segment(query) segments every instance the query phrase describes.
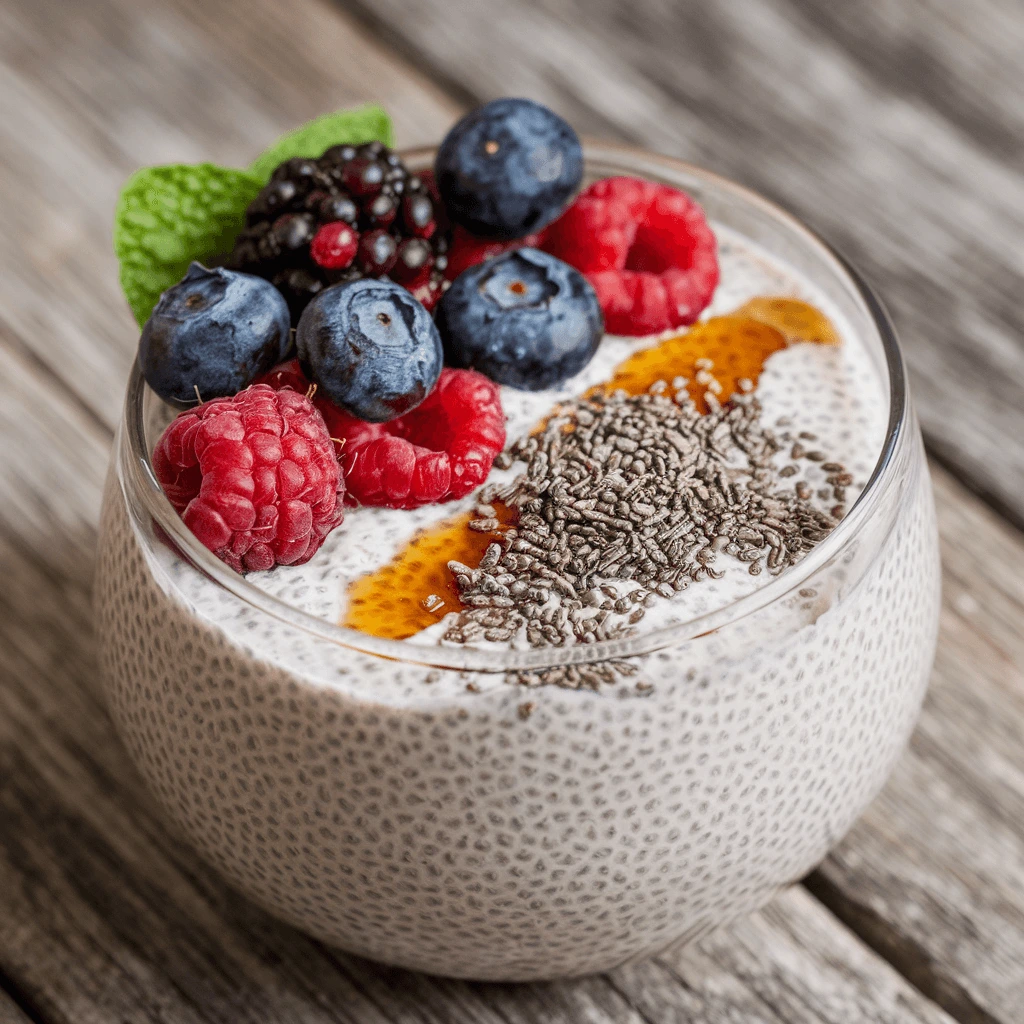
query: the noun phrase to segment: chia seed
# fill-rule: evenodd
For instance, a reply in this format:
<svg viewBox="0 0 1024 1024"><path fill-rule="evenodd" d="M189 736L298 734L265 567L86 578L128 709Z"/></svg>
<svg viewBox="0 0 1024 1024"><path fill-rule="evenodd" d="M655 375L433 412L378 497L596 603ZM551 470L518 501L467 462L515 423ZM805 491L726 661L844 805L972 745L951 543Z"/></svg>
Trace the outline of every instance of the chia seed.
<svg viewBox="0 0 1024 1024"><path fill-rule="evenodd" d="M449 642L502 641L521 635L534 647L557 647L628 638L650 605L670 598L693 582L722 576L714 564L719 550L730 552L754 574L783 572L832 531L841 515L829 514L810 504L811 488L804 482L784 488L781 479L799 472L794 464L776 470L773 459L784 445L761 421L761 406L752 394L736 394L728 404L709 402L710 411L702 416L685 390L670 395L664 383L634 397L621 391L578 398L558 406L541 431L518 440L502 455L501 465L523 464L524 470L507 485L487 485L479 491L472 529L495 537L478 569L450 562L464 609L444 636ZM596 689L636 670L630 662L620 661L519 673L516 683ZM502 531L493 508L498 500L520 513L517 528ZM823 461L826 456L794 444L790 458Z"/></svg>

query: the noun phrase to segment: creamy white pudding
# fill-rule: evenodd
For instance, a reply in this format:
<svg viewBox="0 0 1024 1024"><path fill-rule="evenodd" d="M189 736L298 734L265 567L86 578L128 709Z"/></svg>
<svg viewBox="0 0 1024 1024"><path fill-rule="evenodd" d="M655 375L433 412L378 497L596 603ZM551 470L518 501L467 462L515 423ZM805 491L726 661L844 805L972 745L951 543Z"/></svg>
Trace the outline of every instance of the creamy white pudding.
<svg viewBox="0 0 1024 1024"><path fill-rule="evenodd" d="M354 953L413 968L482 979L529 979L603 970L704 932L763 903L823 857L881 786L911 732L931 667L938 612L938 550L927 470L896 349L883 315L832 255L784 215L734 187L667 159L590 149L593 173L649 174L695 193L711 214L722 241L723 278L713 312L729 312L755 295L794 295L822 307L842 334L841 346L794 345L769 358L756 392L766 421L781 431L816 434L814 444L848 469L847 515L831 534L779 577L751 576L742 561L650 607L637 636L622 642L532 651L439 642L442 625L404 641L384 641L338 629L347 582L387 562L415 530L453 512L452 507L405 512L358 509L309 564L241 582L188 539L145 469L143 388L135 376L104 506L97 595L101 649L113 716L141 772L190 841L238 887L282 918ZM597 691L514 685L520 671L625 659L636 671ZM511 436L528 429L547 411L553 397L503 393ZM608 338L571 393L603 379L638 343Z"/></svg>

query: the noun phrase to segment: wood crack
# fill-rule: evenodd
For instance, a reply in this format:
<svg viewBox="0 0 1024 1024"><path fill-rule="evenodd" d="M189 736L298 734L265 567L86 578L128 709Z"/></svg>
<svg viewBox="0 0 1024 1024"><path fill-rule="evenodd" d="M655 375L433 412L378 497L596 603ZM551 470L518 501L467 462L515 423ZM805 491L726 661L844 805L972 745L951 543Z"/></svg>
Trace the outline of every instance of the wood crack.
<svg viewBox="0 0 1024 1024"><path fill-rule="evenodd" d="M17 1018L12 1014L7 1014L3 998L4 994L21 1014L24 1020L33 1024L53 1024L54 1019L45 1014L37 1001L20 985L0 967L0 1022L12 1024L20 1024L22 1018Z"/></svg>
<svg viewBox="0 0 1024 1024"><path fill-rule="evenodd" d="M940 1007L961 1024L1009 1024L1008 1019L994 1016L977 1003L970 993L934 960L927 949L892 928L891 924L867 906L853 900L819 871L814 871L803 883L807 890L863 942L886 960L925 997Z"/></svg>

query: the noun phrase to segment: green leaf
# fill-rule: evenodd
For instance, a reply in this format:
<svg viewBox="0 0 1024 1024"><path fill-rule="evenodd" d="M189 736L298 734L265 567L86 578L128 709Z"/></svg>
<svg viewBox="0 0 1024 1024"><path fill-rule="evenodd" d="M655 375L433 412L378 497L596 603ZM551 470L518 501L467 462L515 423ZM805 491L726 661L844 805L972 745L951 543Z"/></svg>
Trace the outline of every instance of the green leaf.
<svg viewBox="0 0 1024 1024"><path fill-rule="evenodd" d="M287 134L255 160L248 170L265 183L279 163L294 157L318 158L327 149L334 145L347 144L356 145L374 140L382 142L389 147L393 145L393 130L391 120L383 109L376 104L325 114Z"/></svg>
<svg viewBox="0 0 1024 1024"><path fill-rule="evenodd" d="M113 236L115 252L120 264L120 280L126 297L140 327L146 322L161 293L182 278L193 260L205 261L231 250L236 236L244 226L245 209L262 187L262 180L249 172L206 163L195 165L168 165L143 169L133 174L121 191L116 210Z"/></svg>

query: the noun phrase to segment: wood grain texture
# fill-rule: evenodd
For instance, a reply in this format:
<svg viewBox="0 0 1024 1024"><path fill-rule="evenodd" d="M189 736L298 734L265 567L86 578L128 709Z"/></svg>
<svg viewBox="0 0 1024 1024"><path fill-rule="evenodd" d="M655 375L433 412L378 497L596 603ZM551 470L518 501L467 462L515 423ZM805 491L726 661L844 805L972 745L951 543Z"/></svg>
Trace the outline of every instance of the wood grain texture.
<svg viewBox="0 0 1024 1024"><path fill-rule="evenodd" d="M0 1024L31 1024L30 1018L24 1014L17 1004L5 993L0 989Z"/></svg>
<svg viewBox="0 0 1024 1024"><path fill-rule="evenodd" d="M1021 176L1024 10L1017 0L883 0L877 3L837 4L828 0L715 0L703 4L649 0L423 0L411 18L406 0L339 0L410 57L471 100L505 94L530 95L560 111L581 131L633 141L711 167L776 199L816 227L867 273L891 307L908 354L917 402L930 447L964 480L1024 526L1024 445L1005 440L1024 438L1024 309L1018 301L1024 210L1024 180Z"/></svg>

